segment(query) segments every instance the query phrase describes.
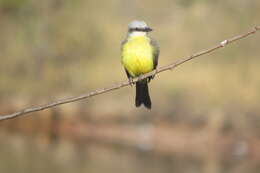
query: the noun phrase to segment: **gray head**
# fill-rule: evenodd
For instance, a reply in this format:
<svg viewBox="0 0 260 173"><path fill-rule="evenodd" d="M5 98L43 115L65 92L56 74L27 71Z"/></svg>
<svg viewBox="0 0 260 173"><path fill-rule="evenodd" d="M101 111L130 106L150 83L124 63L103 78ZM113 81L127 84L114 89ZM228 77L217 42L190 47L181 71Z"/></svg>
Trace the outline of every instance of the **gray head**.
<svg viewBox="0 0 260 173"><path fill-rule="evenodd" d="M131 21L133 22L129 23L128 27L128 31L131 32L137 31L142 32L149 32L153 30L149 27L148 26L144 21L142 21L134 20L136 21Z"/></svg>

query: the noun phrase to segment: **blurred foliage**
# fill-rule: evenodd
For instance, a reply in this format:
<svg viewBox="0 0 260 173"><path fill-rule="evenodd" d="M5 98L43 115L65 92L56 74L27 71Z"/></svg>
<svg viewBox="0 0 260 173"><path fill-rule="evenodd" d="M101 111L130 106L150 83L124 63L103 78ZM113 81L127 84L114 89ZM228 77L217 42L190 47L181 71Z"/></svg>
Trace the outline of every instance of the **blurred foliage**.
<svg viewBox="0 0 260 173"><path fill-rule="evenodd" d="M10 12L10 13L14 13L18 11L21 8L28 3L29 0L0 0L0 8L2 11L3 9L5 13Z"/></svg>

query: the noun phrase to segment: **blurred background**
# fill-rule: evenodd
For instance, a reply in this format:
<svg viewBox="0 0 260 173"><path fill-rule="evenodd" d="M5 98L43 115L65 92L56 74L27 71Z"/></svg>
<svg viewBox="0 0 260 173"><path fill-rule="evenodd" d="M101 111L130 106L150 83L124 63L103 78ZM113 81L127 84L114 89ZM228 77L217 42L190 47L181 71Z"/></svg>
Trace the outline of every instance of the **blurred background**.
<svg viewBox="0 0 260 173"><path fill-rule="evenodd" d="M150 84L150 93L153 103L152 111L141 108L137 109L134 105L135 87L127 87L79 102L64 105L12 120L0 122L0 172L11 173L23 173L48 172L52 173L87 172L96 173L103 172L110 173L114 172L129 173L146 172L231 173L258 173L260 169L260 103L259 56L260 35L256 34L246 39L235 43L213 53L184 64L172 71L161 73ZM84 0L37 0L0 0L0 115L11 113L29 106L43 104L54 100L75 96L128 80L120 62L120 43L126 36L128 22L135 19L144 20L155 30L150 35L159 42L161 51L159 62L159 66L168 64L182 57L217 44L223 40L247 31L254 26L259 25L260 11L260 0L225 0L220 1L208 0L162 0L158 1L116 0L106 1Z"/></svg>

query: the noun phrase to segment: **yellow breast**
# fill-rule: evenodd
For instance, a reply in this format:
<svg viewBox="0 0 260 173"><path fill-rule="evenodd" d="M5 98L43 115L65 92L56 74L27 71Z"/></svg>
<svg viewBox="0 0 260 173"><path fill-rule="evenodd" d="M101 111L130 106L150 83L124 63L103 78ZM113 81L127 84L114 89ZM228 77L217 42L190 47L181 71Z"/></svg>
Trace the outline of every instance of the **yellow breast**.
<svg viewBox="0 0 260 173"><path fill-rule="evenodd" d="M139 74L144 74L149 72L153 70L154 65L153 64L153 50L151 44L150 46L150 41L149 37L143 36L136 36L132 38L129 38L127 42L123 45L122 50L122 63L127 70L133 78L134 77L141 75Z"/></svg>

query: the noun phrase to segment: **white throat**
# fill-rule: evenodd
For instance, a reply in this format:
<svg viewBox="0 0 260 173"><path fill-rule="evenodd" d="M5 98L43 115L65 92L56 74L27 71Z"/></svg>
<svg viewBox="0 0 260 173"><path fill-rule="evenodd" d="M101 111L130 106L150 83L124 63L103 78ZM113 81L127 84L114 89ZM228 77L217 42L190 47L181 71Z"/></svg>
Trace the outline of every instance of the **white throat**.
<svg viewBox="0 0 260 173"><path fill-rule="evenodd" d="M146 32L138 31L132 31L134 32L130 32L128 33L128 37L141 36L145 36L148 34Z"/></svg>

